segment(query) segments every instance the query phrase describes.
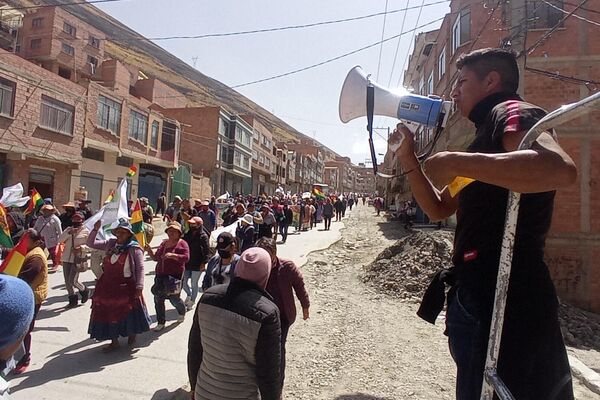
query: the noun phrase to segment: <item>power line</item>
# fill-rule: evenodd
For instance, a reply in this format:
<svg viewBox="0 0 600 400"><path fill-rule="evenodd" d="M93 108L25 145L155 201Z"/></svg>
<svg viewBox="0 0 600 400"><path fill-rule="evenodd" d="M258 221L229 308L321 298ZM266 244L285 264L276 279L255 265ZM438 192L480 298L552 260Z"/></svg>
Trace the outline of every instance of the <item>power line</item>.
<svg viewBox="0 0 600 400"><path fill-rule="evenodd" d="M399 37L392 65L392 70L390 74L390 77L388 81L387 87L389 87L391 84L395 67L396 66L397 56L398 54L401 41L401 37ZM404 29L406 18L406 17L408 13L407 10L404 14L400 30L402 32ZM407 7L406 5L407 9L410 1L411 0L407 0Z"/></svg>
<svg viewBox="0 0 600 400"><path fill-rule="evenodd" d="M381 37L381 42L377 70L376 79L379 80L379 74L380 70L381 62L383 47L383 42L385 31L387 15L388 1L389 0L386 0L385 7L385 12L383 22Z"/></svg>
<svg viewBox="0 0 600 400"><path fill-rule="evenodd" d="M444 16L421 26L416 27L416 28L385 39L360 48L326 60L318 63L277 75L233 86L231 88L237 88L272 80L291 75L311 69L327 64L360 52L379 45L380 43L390 41L403 35L414 31L443 20Z"/></svg>
<svg viewBox="0 0 600 400"><path fill-rule="evenodd" d="M2 9L6 11L11 11L13 10L18 11L23 10L43 8L58 7L62 7L66 6L77 5L94 4L99 3L118 2L124 0L91 0L87 1L80 1L63 3L55 4L48 4L29 6L17 7L13 7Z"/></svg>
<svg viewBox="0 0 600 400"><path fill-rule="evenodd" d="M530 54L553 34L564 22L567 19L577 11L581 7L589 0L584 0L570 12L561 19L547 32L540 38L531 46L523 53L527 54L525 55Z"/></svg>
<svg viewBox="0 0 600 400"><path fill-rule="evenodd" d="M576 18L584 21L597 26L600 26L600 23L590 20L574 13L571 15ZM569 13L565 10L547 1L543 0L541 0L549 6L565 14Z"/></svg>
<svg viewBox="0 0 600 400"><path fill-rule="evenodd" d="M400 86L400 82L403 76L403 72L407 62L409 55L412 43L414 42L415 35L416 33L416 28L415 30L414 28L412 37L406 54L401 72L402 72L400 76L396 85L396 86ZM415 28L418 24L422 13L424 2L426 0L422 0L421 7L420 5L418 16L415 24Z"/></svg>
<svg viewBox="0 0 600 400"><path fill-rule="evenodd" d="M341 19L324 21L319 22L295 25L279 27L232 32L203 34L199 35L181 36L171 36L148 38L142 38L155 41L181 39L199 39L215 37L222 37L244 35L278 31L300 29L318 26L342 23L376 17L384 15L384 16L400 12L418 8L420 8L416 6L410 7L360 16ZM424 4L423 7L427 7L448 2L451 0L439 0L431 3ZM131 40L143 40L141 39L131 38ZM106 38L109 40L115 40L112 38ZM120 1L118 0L110 0L113 1Z"/></svg>

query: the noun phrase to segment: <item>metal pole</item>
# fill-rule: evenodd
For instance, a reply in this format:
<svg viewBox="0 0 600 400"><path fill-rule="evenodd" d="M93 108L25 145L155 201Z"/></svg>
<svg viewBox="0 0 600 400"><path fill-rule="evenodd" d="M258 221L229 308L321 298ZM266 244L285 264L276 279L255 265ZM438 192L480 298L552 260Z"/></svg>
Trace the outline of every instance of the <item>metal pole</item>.
<svg viewBox="0 0 600 400"><path fill-rule="evenodd" d="M497 366L502 334L506 301L512 262L515 237L519 207L520 194L510 191L508 201L503 240L502 244L493 311L489 337L483 384L482 387L481 400L493 400L494 390L501 400L509 400L514 399L497 374ZM597 108L600 104L600 91L578 102L563 106L548 114L534 125L521 141L518 150L529 149L541 133L580 116L588 112L593 108Z"/></svg>

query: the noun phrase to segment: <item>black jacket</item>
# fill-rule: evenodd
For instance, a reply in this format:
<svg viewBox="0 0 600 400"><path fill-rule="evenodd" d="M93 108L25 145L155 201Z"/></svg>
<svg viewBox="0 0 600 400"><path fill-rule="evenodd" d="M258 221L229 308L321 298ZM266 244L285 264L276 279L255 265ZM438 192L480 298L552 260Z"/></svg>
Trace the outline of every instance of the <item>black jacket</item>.
<svg viewBox="0 0 600 400"><path fill-rule="evenodd" d="M190 251L190 256L189 260L186 264L186 270L199 271L201 264L206 264L209 258L209 238L204 229L198 229L194 230L190 229L184 236L183 238L188 244Z"/></svg>
<svg viewBox="0 0 600 400"><path fill-rule="evenodd" d="M188 343L188 371L191 387L196 399L224 400L233 398L263 400L279 400L282 391L281 372L281 328L279 311L269 294L250 281L234 278L229 285L220 285L212 287L203 294L197 307Z"/></svg>

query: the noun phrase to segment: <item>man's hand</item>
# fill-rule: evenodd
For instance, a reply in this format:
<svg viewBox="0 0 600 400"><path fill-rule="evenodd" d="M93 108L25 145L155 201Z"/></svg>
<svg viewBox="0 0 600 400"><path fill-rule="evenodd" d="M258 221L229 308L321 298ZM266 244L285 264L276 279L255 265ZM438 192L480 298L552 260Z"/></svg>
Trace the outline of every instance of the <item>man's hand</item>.
<svg viewBox="0 0 600 400"><path fill-rule="evenodd" d="M136 288L134 295L134 298L140 298L142 297L142 293L143 289L141 288Z"/></svg>
<svg viewBox="0 0 600 400"><path fill-rule="evenodd" d="M102 221L100 220L99 220L95 222L94 226L94 230L98 231L98 229L99 231L102 225Z"/></svg>
<svg viewBox="0 0 600 400"><path fill-rule="evenodd" d="M303 313L303 319L305 320L309 319L310 315L309 310L308 308L304 308L302 309Z"/></svg>
<svg viewBox="0 0 600 400"><path fill-rule="evenodd" d="M453 152L443 151L430 156L425 163L425 172L427 176L436 187L441 190L455 179L457 175L455 171L453 160L455 159Z"/></svg>
<svg viewBox="0 0 600 400"><path fill-rule="evenodd" d="M206 269L206 264L204 263L202 264L200 264L200 272L204 272Z"/></svg>
<svg viewBox="0 0 600 400"><path fill-rule="evenodd" d="M399 123L394 131L390 137L388 142L391 148L391 150L399 156L401 160L409 158L415 154L414 150L415 144L414 139L414 135L403 123Z"/></svg>

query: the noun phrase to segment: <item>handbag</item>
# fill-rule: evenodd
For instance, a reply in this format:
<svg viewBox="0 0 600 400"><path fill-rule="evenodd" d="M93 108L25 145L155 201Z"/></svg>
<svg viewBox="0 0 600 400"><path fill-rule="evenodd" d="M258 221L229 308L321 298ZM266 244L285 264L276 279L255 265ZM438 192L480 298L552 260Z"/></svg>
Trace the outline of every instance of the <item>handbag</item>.
<svg viewBox="0 0 600 400"><path fill-rule="evenodd" d="M83 250L75 248L74 240L74 236L75 235L71 234L71 240L72 244L71 250L74 255L74 263L78 272L82 272L86 271L89 267L89 261L91 258L91 254L83 251Z"/></svg>
<svg viewBox="0 0 600 400"><path fill-rule="evenodd" d="M166 275L164 276L157 276L153 285L151 288L151 292L156 296L163 297L168 297L172 295L176 295L180 294L182 287L182 280L177 278L170 275Z"/></svg>

